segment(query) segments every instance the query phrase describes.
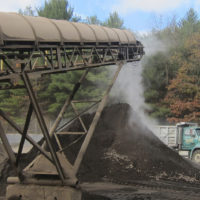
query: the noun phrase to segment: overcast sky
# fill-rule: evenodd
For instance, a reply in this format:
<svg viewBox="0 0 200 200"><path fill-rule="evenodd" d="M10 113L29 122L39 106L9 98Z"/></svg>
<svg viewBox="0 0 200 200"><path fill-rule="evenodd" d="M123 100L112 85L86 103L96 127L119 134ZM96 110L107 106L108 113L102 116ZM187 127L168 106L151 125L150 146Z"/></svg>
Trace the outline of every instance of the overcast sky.
<svg viewBox="0 0 200 200"><path fill-rule="evenodd" d="M183 17L189 8L194 8L198 13L200 10L200 0L69 0L70 5L74 8L74 12L81 16L83 18L87 16L96 15L100 20L104 20L108 17L110 12L117 11L121 17L124 21L126 27L134 31L145 32L151 30L152 27L156 25L161 26L167 23L172 18L175 16L179 19L179 18ZM30 4L33 8L42 6L44 4L44 0L0 0L1 4L0 11L13 12L17 12L20 8L23 9Z"/></svg>

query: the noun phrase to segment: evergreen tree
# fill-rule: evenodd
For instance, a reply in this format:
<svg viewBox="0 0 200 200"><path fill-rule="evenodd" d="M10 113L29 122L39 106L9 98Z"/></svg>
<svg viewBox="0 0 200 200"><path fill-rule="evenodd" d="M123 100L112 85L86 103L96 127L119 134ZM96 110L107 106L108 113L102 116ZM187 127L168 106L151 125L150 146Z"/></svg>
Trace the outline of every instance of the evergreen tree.
<svg viewBox="0 0 200 200"><path fill-rule="evenodd" d="M182 19L180 23L179 36L179 38L177 38L180 44L180 48L182 48L184 44L184 41L188 39L188 37L192 36L192 34L193 34L200 31L200 24L197 13L192 9L190 9L187 13L185 17L185 18Z"/></svg>
<svg viewBox="0 0 200 200"><path fill-rule="evenodd" d="M122 29L125 27L123 26L124 22L123 19L120 18L117 12L112 12L114 13L110 13L110 15L108 19L102 24L105 26L107 26L113 28L117 28Z"/></svg>
<svg viewBox="0 0 200 200"><path fill-rule="evenodd" d="M88 17L87 16L86 23L91 24L100 25L101 23L99 19L98 19L96 15Z"/></svg>
<svg viewBox="0 0 200 200"><path fill-rule="evenodd" d="M0 93L0 108L5 112L12 118L17 121L20 125L22 123L24 119L23 117L21 118L18 116L22 116L26 111L27 107L28 97L25 90L23 89L18 89L16 90L1 90Z"/></svg>
<svg viewBox="0 0 200 200"><path fill-rule="evenodd" d="M47 1L45 0L45 3L43 7L41 7L38 9L37 10L39 16L45 17L53 19L60 19L71 20L73 16L73 8L71 7L70 6L67 0L51 0Z"/></svg>
<svg viewBox="0 0 200 200"><path fill-rule="evenodd" d="M193 9L190 9L184 18L179 22L175 22L175 21L163 30L158 30L153 33L155 37L162 41L163 44L169 43L164 46L169 48L163 55L161 53L157 53L147 58L145 64L144 63L143 79L145 90L144 94L146 102L151 105L152 110L150 112L151 115L160 119L164 119L168 118L169 122L188 121L194 120L199 121L199 93L198 86L199 88L200 66L199 62L200 54L199 50L200 34L200 29L198 15Z"/></svg>

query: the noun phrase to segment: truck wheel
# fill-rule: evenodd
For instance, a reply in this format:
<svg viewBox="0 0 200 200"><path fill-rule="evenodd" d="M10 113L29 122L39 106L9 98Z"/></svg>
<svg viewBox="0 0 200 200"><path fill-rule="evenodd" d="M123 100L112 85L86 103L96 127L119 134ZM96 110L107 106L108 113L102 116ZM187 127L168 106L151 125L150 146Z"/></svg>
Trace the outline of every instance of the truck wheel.
<svg viewBox="0 0 200 200"><path fill-rule="evenodd" d="M192 160L197 163L200 164L200 150L196 150L193 154L192 156Z"/></svg>

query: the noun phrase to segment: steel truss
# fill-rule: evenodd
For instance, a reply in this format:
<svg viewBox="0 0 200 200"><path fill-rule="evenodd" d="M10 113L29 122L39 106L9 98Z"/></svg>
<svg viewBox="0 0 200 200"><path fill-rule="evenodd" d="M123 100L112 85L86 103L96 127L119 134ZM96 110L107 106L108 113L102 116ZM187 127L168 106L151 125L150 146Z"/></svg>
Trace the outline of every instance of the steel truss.
<svg viewBox="0 0 200 200"><path fill-rule="evenodd" d="M61 47L57 46L45 45L35 48L28 46L5 46L0 49L0 59L4 64L3 68L0 72L0 89L12 89L25 88L29 97L29 105L23 130L5 113L0 108L0 116L22 136L17 154L15 155L7 139L6 134L0 121L0 137L7 152L11 163L18 175L18 178L9 178L9 182L17 182L31 184L46 184L46 181L41 178L39 180L34 179L34 172L30 171L32 166L39 161L44 162L53 169L54 173L58 179L51 180L51 184L60 185L76 185L78 181L76 177L85 153L89 144L102 112L108 98L109 93L119 73L123 66L124 62L128 62L139 61L143 55L143 47L138 41L137 44L128 46L110 45L101 46L83 45L71 46L67 45ZM75 84L71 94L69 94L51 129L49 131L45 121L29 76L34 75L38 76L46 74L59 73L65 73L76 70L82 70L82 75L79 81ZM75 95L79 90L83 82L86 78L90 68L103 66L117 64L117 68L113 77L103 96L100 99L74 100ZM72 164L63 152L67 147L63 146L58 136L63 134L72 135L80 135L78 139L84 138L83 142L77 155L75 160ZM19 165L22 155L25 140L32 144L41 154L25 168L23 171L19 169ZM45 143L41 146L28 135L28 130L33 112L34 112L43 135ZM96 112L88 130L82 119L82 115L94 106L98 106ZM60 124L65 114L71 105L76 116L65 124L61 126ZM65 131L66 127L75 120L79 120L83 130L81 131ZM92 104L85 110L79 113L76 107L76 103L88 103ZM47 175L45 169L40 168L39 175ZM25 175L29 172L29 178ZM30 174L32 175L30 179Z"/></svg>
<svg viewBox="0 0 200 200"><path fill-rule="evenodd" d="M63 185L77 185L77 180L76 175L79 169L81 162L86 151L99 119L106 102L109 93L124 63L119 63L118 67L112 80L104 95L101 99L97 100L73 100L75 95L78 91L82 83L85 79L88 73L89 69L85 69L82 76L78 82L74 85L74 89L66 100L52 127L49 132L39 105L34 91L32 87L30 79L29 74L25 71L21 73L21 79L23 82L29 96L30 103L25 122L23 130L5 113L0 109L0 116L12 126L18 133L22 135L17 155L14 154L1 124L0 125L0 136L2 141L8 154L13 167L15 167L19 177L20 182L25 183L30 183L30 178L27 179L24 175L23 171L19 170L18 166L21 158L25 140L28 140L41 154L47 160L54 165L57 171L57 173ZM66 148L61 145L58 135L61 135L59 134L84 135L85 138L83 142L74 164L71 164L68 159L63 152ZM28 128L30 124L31 118L33 111L35 112L37 119L43 135L45 139L45 145L39 146L28 134ZM94 106L94 105L98 105L96 113L92 122L89 129L87 130L81 117L88 109ZM79 120L82 126L84 131L80 132L63 132L64 129L68 124L77 119ZM63 126L59 127L61 121L65 112L70 105L71 105L76 115L72 120ZM91 106L86 110L80 113L78 111L76 108L76 103L82 103L85 102L90 102ZM57 151L55 148L55 144L53 144L52 140L53 136L56 140L56 144L59 148ZM40 174L46 174L45 170L40 169ZM35 161L34 161L29 165L31 166ZM8 179L12 182L14 179ZM30 167L28 165L27 169Z"/></svg>
<svg viewBox="0 0 200 200"><path fill-rule="evenodd" d="M11 89L24 87L18 83L19 78L23 72L30 73L36 72L41 74L56 73L61 73L63 72L81 69L97 67L108 65L116 64L116 62L123 61L131 62L140 60L143 55L143 47L139 41L135 44L127 45L123 46L117 45L104 45L106 46L100 45L101 46L93 45L83 45L85 46L77 45L73 46L65 45L61 47L54 45L40 45L40 47L35 48L31 48L31 46L25 45L18 46L14 45L8 46L3 46L0 50L0 59L4 68L0 72L0 82L6 83L0 85L0 89Z"/></svg>

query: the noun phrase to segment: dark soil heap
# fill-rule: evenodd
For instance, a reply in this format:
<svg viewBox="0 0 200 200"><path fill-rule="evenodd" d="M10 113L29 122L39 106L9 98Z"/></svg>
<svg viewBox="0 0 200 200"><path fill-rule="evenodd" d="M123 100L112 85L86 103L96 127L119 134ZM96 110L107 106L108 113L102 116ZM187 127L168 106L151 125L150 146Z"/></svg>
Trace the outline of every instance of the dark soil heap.
<svg viewBox="0 0 200 200"><path fill-rule="evenodd" d="M199 171L192 166L190 162L182 158L174 151L170 149L164 144L147 128L139 120L135 114L134 122L130 122L129 116L132 111L129 105L125 104L117 104L105 108L103 112L85 156L78 174L79 181L102 181L102 180L126 182L138 180L160 179L183 180L192 182L199 178ZM61 141L66 147L75 140L79 141L68 148L65 152L70 161L73 163L76 155L84 138L78 138L81 136L69 136L62 135ZM5 184L6 177L13 172L12 171L8 172L9 167L8 162L6 166L5 165L6 160L3 160L1 165L2 167L1 173L6 172L2 178L0 173L0 185L1 183L0 194L5 193L5 189L2 188ZM21 166L22 168L34 159L37 153L37 151L34 147L28 154L23 157ZM85 114L82 118L87 127L88 128L95 114ZM76 121L67 129L73 131L74 129L82 130L78 121ZM42 141L40 141L41 146Z"/></svg>
<svg viewBox="0 0 200 200"><path fill-rule="evenodd" d="M88 149L80 169L78 176L81 181L99 181L103 179L127 181L131 180L158 179L162 178L173 179L182 179L188 181L195 181L199 175L199 171L196 169L187 161L180 156L174 151L170 149L164 144L143 124L138 120L136 115L134 122L130 122L129 116L132 111L129 105L125 104L118 104L105 108L104 110ZM94 115L83 115L83 120L88 127ZM72 147L66 154L73 159L73 155L77 153L77 147ZM62 139L66 144L71 139L63 137ZM69 128L72 129L79 126L77 122Z"/></svg>

